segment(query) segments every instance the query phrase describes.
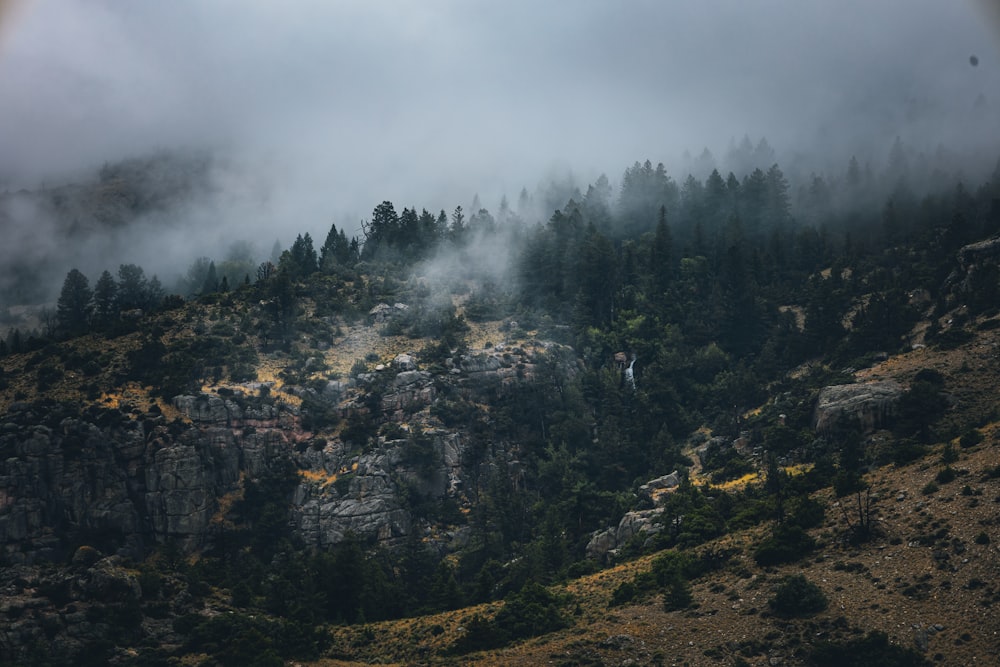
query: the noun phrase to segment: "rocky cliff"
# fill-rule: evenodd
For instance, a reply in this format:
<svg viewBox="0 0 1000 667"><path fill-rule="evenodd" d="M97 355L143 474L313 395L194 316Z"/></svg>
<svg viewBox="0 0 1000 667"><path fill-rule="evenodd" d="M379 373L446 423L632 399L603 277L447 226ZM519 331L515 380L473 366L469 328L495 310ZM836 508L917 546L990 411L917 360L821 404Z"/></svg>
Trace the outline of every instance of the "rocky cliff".
<svg viewBox="0 0 1000 667"><path fill-rule="evenodd" d="M0 548L4 562L26 564L67 559L79 546L92 546L105 553L139 558L154 545L169 542L189 551L206 545L228 510L227 499L241 493L245 480L258 478L279 464L290 461L300 480L289 500L292 526L305 543L319 548L340 542L347 534L388 542L409 534L414 523L408 499L450 499L459 505L468 504L464 434L439 422L430 409L441 393L484 402L535 378L537 360L558 349L545 344L532 352L520 348L483 350L453 359L433 372L418 369L412 357L404 354L393 364L349 381L332 381L324 388L286 387L288 393L308 397L333 410L344 420L365 415L371 433L324 437L303 429L303 409L279 395L247 389L177 396L172 401L180 416L169 420L154 406L147 410L132 406L87 408L53 402L15 404L0 420ZM575 363L568 357L549 369L561 373L575 373ZM501 447L501 457L516 454Z"/></svg>

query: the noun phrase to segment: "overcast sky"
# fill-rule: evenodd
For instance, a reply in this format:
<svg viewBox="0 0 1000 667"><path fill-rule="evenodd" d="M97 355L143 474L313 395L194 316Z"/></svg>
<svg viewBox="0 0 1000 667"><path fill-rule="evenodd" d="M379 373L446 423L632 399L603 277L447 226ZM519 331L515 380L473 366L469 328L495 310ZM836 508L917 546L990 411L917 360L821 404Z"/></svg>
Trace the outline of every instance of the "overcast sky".
<svg viewBox="0 0 1000 667"><path fill-rule="evenodd" d="M671 164L685 149L723 154L730 139L767 137L779 154L868 151L884 156L895 134L912 143L976 145L1000 135L1000 34L984 9L969 0L576 0L572 1L375 0L0 0L0 181L21 186L80 168L160 148L205 146L230 151L255 169L280 198L299 201L310 225L320 229L331 217L365 215L384 198L403 206L451 209L481 191L484 205L493 208L501 191L513 197L551 170L571 168L585 184L603 171L616 182L625 166L646 158Z"/></svg>

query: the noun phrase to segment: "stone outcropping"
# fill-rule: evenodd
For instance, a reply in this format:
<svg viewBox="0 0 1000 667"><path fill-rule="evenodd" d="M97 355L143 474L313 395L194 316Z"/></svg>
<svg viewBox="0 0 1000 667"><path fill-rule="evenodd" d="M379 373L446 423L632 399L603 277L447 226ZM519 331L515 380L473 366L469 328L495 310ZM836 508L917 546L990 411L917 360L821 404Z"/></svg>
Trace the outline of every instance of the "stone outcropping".
<svg viewBox="0 0 1000 667"><path fill-rule="evenodd" d="M951 297L966 295L975 289L976 275L991 266L995 267L1000 261L1000 237L997 237L969 244L959 249L957 253L958 265L946 279L944 283L945 292L955 292Z"/></svg>
<svg viewBox="0 0 1000 667"><path fill-rule="evenodd" d="M829 432L843 418L857 421L865 432L870 432L885 425L896 409L904 390L898 383L891 381L879 381L855 384L827 386L820 391L814 413L813 424L816 431L821 434Z"/></svg>
<svg viewBox="0 0 1000 667"><path fill-rule="evenodd" d="M177 398L176 405L192 422L168 421L159 413L125 413L115 409L90 409L81 414L58 404L16 405L0 425L0 552L12 564L64 559L68 550L84 544L135 557L154 544L172 540L185 549L203 545L222 497L239 489L242 476L260 476L289 451L290 439L283 428L248 427L247 413L254 417L253 423L281 422L274 407L261 405L243 407L215 396Z"/></svg>
<svg viewBox="0 0 1000 667"><path fill-rule="evenodd" d="M302 399L302 407L266 390L248 395L232 390L174 397L173 405L182 418L170 420L158 411L144 412L129 407L80 409L56 404L15 404L0 422L0 556L11 564L61 560L81 545L95 546L104 553L138 557L157 544L169 541L189 551L206 544L248 479L256 479L290 462L301 478L290 504L290 521L306 543L320 548L338 542L349 532L363 538L391 542L409 534L415 524L408 504L421 499L468 504L464 436L433 419L431 408L443 390L452 399L487 402L535 377L540 354L551 361L545 372L576 373L575 358L558 345L533 350L499 347L472 352L448 361L446 369L435 374L419 368L413 355L399 355L380 371L348 380L331 379L324 384L281 389ZM305 412L319 405L346 420L361 414L375 430L354 442L320 439L303 428ZM517 474L516 455L500 446L494 465L506 466L513 479ZM373 437L395 423L394 435ZM407 435L411 423L424 426Z"/></svg>
<svg viewBox="0 0 1000 667"><path fill-rule="evenodd" d="M585 549L588 557L603 563L614 557L619 549L637 536L643 535L648 538L660 532L663 526L660 520L663 513L663 506L670 491L679 486L682 480L678 471L674 471L669 474L653 479L639 487L639 497L655 504L655 508L630 511L624 515L617 526L593 533Z"/></svg>
<svg viewBox="0 0 1000 667"><path fill-rule="evenodd" d="M410 438L390 440L380 437L376 446L362 453L351 452L340 442L329 443L321 450L307 450L300 455L299 465L307 468L292 500L291 519L299 535L307 544L320 548L341 542L348 533L390 543L409 534L414 525L407 502L450 498L457 502L463 501L465 444L460 434L444 429L433 429L412 434Z"/></svg>

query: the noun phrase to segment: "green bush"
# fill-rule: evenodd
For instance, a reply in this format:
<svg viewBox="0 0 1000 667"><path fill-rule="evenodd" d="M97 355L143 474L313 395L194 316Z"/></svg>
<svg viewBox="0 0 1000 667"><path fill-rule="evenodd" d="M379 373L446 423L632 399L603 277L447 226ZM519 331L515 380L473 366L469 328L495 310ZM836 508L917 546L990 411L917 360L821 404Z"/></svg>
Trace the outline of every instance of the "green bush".
<svg viewBox="0 0 1000 667"><path fill-rule="evenodd" d="M770 566L793 562L802 558L815 548L815 540L800 527L796 525L781 524L777 526L770 537L763 541L754 554L754 559L760 566Z"/></svg>
<svg viewBox="0 0 1000 667"><path fill-rule="evenodd" d="M353 363L351 368L349 372L349 377L355 378L360 375L368 372L368 366L366 362L362 359L356 359Z"/></svg>
<svg viewBox="0 0 1000 667"><path fill-rule="evenodd" d="M693 605L694 601L690 585L681 572L675 572L666 585L663 594L663 606L666 611L675 611L689 608Z"/></svg>
<svg viewBox="0 0 1000 667"><path fill-rule="evenodd" d="M972 428L961 435L959 443L962 448L970 448L982 442L983 436L979 430Z"/></svg>
<svg viewBox="0 0 1000 667"><path fill-rule="evenodd" d="M895 645L890 643L886 634L882 632L874 631L862 638L840 643L821 643L816 645L808 655L808 664L814 667L922 667L932 664L915 650Z"/></svg>
<svg viewBox="0 0 1000 667"><path fill-rule="evenodd" d="M825 517L825 506L821 501L807 496L800 496L795 498L789 503L788 514L788 521L793 524L805 529L813 528L819 526L823 521Z"/></svg>
<svg viewBox="0 0 1000 667"><path fill-rule="evenodd" d="M940 484L946 484L951 482L957 477L957 473L954 468L947 466L938 472L935 478L936 482Z"/></svg>
<svg viewBox="0 0 1000 667"><path fill-rule="evenodd" d="M636 586L632 581L624 581L613 591L609 606L620 606L628 603L634 600L638 593Z"/></svg>
<svg viewBox="0 0 1000 667"><path fill-rule="evenodd" d="M953 327L939 334L934 341L939 350L953 350L974 339L975 335L966 329L953 326Z"/></svg>
<svg viewBox="0 0 1000 667"><path fill-rule="evenodd" d="M543 635L567 627L569 623L561 611L562 600L537 583L529 583L519 592L508 596L503 607L491 622L477 614L466 626L466 632L455 643L452 648L453 652L460 654L504 646L516 640Z"/></svg>
<svg viewBox="0 0 1000 667"><path fill-rule="evenodd" d="M788 618L795 617L808 617L827 609L828 601L821 588L810 582L802 575L792 575L785 578L776 589L774 596L769 601L769 606L776 615Z"/></svg>

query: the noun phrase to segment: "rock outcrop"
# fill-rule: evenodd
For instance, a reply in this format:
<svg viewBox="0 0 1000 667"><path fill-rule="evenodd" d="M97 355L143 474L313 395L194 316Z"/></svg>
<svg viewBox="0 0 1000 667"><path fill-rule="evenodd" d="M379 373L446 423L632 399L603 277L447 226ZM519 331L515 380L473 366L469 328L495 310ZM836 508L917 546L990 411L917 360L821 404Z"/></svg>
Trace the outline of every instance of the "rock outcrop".
<svg viewBox="0 0 1000 667"><path fill-rule="evenodd" d="M944 283L945 292L954 292L953 297L958 295L964 298L975 289L977 274L997 265L1000 261L1000 237L985 240L966 245L959 249L957 253L958 265L946 279Z"/></svg>
<svg viewBox="0 0 1000 667"><path fill-rule="evenodd" d="M533 350L499 347L472 352L448 361L444 372L421 371L413 355L400 355L380 371L346 381L330 380L324 385L281 389L302 399L302 408L267 391L249 395L233 390L174 397L173 404L182 417L171 421L158 412L108 408L18 404L0 419L0 556L12 564L64 559L83 544L107 553L138 557L157 544L171 542L188 551L205 545L230 506L223 499L239 494L246 479L257 479L289 460L301 478L290 502L291 524L306 543L320 548L339 542L350 532L362 538L391 542L409 534L414 524L410 504L419 499L467 504L466 489L471 488L463 436L431 416L431 408L443 390L451 399L485 403L536 377L541 356L546 355L546 373L576 373L576 359L562 346L544 345ZM360 413L376 427L365 443L320 439L302 427L305 412L319 405L346 419ZM501 444L494 455L513 480L518 474L514 451ZM376 438L380 425L395 425L397 435ZM671 483L666 477L651 483L650 495ZM406 436L412 422L419 429Z"/></svg>
<svg viewBox="0 0 1000 667"><path fill-rule="evenodd" d="M16 406L0 426L0 533L0 553L11 563L64 559L68 551L84 544L138 558L151 545L171 540L188 549L204 544L212 517L219 509L219 498L239 489L243 475L260 476L290 448L284 429L227 427L245 415L237 404L212 397L178 397L176 404L193 416L192 423L168 422L161 414L131 415L114 409L91 409L81 415L62 405ZM271 411L258 406L256 416L274 416Z"/></svg>
<svg viewBox="0 0 1000 667"><path fill-rule="evenodd" d="M603 563L614 557L619 549L637 536L649 537L661 531L663 526L660 520L667 495L681 483L681 476L677 470L654 479L640 486L639 491L640 498L652 503L656 506L650 509L636 510L625 513L617 526L593 533L585 549L588 557Z"/></svg>
<svg viewBox="0 0 1000 667"><path fill-rule="evenodd" d="M814 427L818 433L825 433L830 431L840 419L845 418L857 421L865 432L870 432L884 425L893 414L903 393L903 389L898 383L891 381L881 381L853 384L828 386L821 390L818 397L813 419Z"/></svg>

